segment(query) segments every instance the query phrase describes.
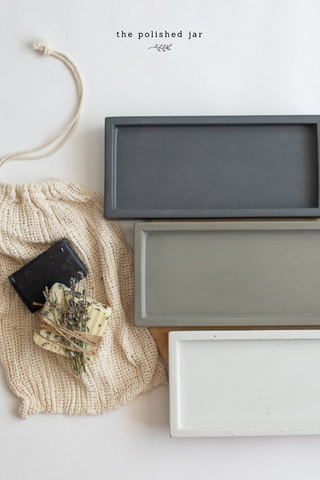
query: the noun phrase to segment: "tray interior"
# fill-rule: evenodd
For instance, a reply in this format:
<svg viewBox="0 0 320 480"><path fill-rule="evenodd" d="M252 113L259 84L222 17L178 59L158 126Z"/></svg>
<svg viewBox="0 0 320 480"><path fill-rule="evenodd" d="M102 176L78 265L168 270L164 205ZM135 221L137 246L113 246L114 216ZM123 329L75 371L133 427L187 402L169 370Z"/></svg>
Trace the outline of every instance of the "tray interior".
<svg viewBox="0 0 320 480"><path fill-rule="evenodd" d="M171 436L218 436L251 435L276 435L320 433L320 333L307 331L296 337L292 331L286 339L287 332L270 333L261 332L182 332L170 334L170 400ZM171 335L176 335L172 340Z"/></svg>
<svg viewBox="0 0 320 480"><path fill-rule="evenodd" d="M115 125L113 138L114 190L114 208L122 210L170 210L243 209L294 209L318 207L318 157L317 126L310 124L220 124L158 125Z"/></svg>
<svg viewBox="0 0 320 480"><path fill-rule="evenodd" d="M224 222L200 224L183 222L174 224L154 222L149 224L143 223L142 232L137 234L141 239L136 265L136 324L152 326L182 326L315 325L320 323L320 226L318 222L263 222Z"/></svg>

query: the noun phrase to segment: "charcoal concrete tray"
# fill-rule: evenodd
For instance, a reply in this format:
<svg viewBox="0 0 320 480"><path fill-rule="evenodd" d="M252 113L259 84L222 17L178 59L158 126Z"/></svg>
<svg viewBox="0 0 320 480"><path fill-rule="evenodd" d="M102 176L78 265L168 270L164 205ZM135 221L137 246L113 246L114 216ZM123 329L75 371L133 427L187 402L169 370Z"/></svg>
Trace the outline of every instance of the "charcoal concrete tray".
<svg viewBox="0 0 320 480"><path fill-rule="evenodd" d="M171 437L247 436L266 435L303 435L320 434L320 330L291 331L287 331L171 332L169 337L170 425Z"/></svg>
<svg viewBox="0 0 320 480"><path fill-rule="evenodd" d="M106 166L105 183L105 216L110 219L139 218L196 218L271 217L320 217L319 188L319 116L252 116L244 117L120 117L106 118L105 139L105 162Z"/></svg>
<svg viewBox="0 0 320 480"><path fill-rule="evenodd" d="M138 222L135 226L135 325L140 326L192 326L196 327L217 326L303 326L320 325L320 222L316 220L306 221L259 221L173 222Z"/></svg>

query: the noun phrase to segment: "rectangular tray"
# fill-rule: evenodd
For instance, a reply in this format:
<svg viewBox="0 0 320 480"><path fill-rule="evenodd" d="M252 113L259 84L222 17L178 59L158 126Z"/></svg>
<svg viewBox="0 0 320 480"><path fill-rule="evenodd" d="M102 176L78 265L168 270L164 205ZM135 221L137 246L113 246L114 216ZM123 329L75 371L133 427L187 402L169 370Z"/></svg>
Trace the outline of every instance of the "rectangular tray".
<svg viewBox="0 0 320 480"><path fill-rule="evenodd" d="M141 222L135 224L135 325L140 326L192 326L196 327L207 326L302 326L320 325L320 221L294 221L175 222Z"/></svg>
<svg viewBox="0 0 320 480"><path fill-rule="evenodd" d="M110 219L149 218L293 217L309 217L320 216L319 185L319 116L236 116L196 117L106 117L105 132L105 216Z"/></svg>
<svg viewBox="0 0 320 480"><path fill-rule="evenodd" d="M320 334L318 330L292 331L274 331L188 332L170 332L169 338L170 425L170 434L174 437L256 436L261 435L303 435L320 434Z"/></svg>

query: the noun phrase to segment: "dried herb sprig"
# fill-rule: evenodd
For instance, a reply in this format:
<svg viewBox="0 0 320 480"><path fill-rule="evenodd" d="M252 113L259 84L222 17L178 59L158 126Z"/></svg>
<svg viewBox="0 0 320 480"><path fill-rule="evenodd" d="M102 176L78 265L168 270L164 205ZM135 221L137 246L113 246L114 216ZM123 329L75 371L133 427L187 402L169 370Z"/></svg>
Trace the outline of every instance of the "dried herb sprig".
<svg viewBox="0 0 320 480"><path fill-rule="evenodd" d="M171 51L172 44L166 45L168 44L156 44L155 46L147 48L150 49L155 49L159 52L163 52L166 53L167 51Z"/></svg>
<svg viewBox="0 0 320 480"><path fill-rule="evenodd" d="M87 370L84 355L86 344L82 338L78 338L71 332L87 332L87 324L90 319L88 315L88 309L91 304L87 299L86 294L86 287L80 289L79 284L75 278L70 278L70 288L63 288L63 297L61 302L58 301L57 296L52 294L47 287L43 293L45 295L47 311L44 312L44 316L48 318L51 314L52 319L56 325L70 331L70 335L67 334L63 335L58 343L64 348L65 354L69 360L76 375L80 375ZM84 278L82 272L78 272L81 280Z"/></svg>

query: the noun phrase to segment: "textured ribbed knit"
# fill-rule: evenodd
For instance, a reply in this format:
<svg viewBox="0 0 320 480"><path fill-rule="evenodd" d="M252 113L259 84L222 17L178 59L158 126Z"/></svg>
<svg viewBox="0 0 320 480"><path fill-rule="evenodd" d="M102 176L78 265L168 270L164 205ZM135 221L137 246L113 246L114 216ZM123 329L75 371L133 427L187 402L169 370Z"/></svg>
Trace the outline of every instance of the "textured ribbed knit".
<svg viewBox="0 0 320 480"><path fill-rule="evenodd" d="M107 221L103 216L103 200L100 195L83 189L74 181L51 180L47 182L28 185L0 184L0 357L10 389L21 399L19 414L22 418L41 412L76 414L100 414L117 408L136 397L140 392L145 392L158 385L167 383L166 371L159 361L156 345L148 329L134 327L133 322L133 256L116 222ZM111 306L112 316L96 358L88 366L88 372L79 377L74 374L68 361L65 357L46 351L35 345L32 339L36 314L30 313L8 281L8 276L62 238L67 238L89 270L87 285L87 295Z"/></svg>

